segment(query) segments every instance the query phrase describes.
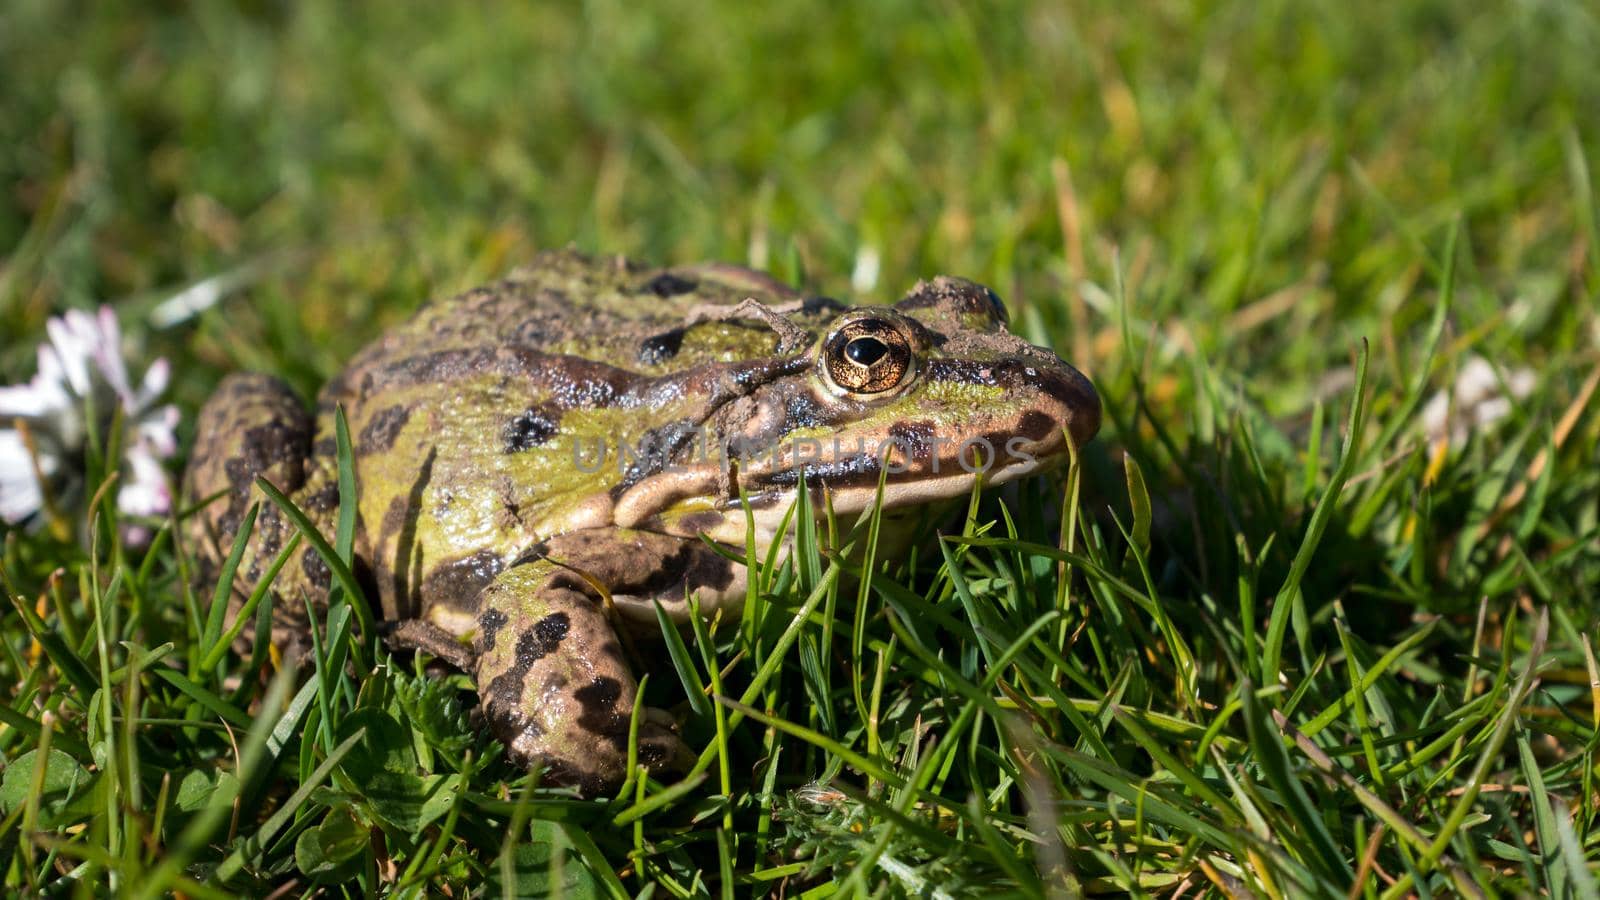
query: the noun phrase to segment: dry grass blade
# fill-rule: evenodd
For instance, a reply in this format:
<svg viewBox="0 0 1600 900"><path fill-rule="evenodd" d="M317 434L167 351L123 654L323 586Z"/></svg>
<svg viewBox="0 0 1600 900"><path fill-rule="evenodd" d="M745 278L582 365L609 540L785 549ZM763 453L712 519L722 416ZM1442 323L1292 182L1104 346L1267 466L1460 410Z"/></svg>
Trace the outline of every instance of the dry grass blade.
<svg viewBox="0 0 1600 900"><path fill-rule="evenodd" d="M1535 456L1521 479L1504 497L1490 516L1478 527L1478 541L1498 527L1499 523L1525 499L1531 486L1539 479L1550 462L1550 448L1543 448ZM1596 365L1558 421L1552 434L1551 445L1556 452L1560 451L1577 425L1600 384L1600 363ZM1511 548L1509 535L1498 548L1502 558Z"/></svg>

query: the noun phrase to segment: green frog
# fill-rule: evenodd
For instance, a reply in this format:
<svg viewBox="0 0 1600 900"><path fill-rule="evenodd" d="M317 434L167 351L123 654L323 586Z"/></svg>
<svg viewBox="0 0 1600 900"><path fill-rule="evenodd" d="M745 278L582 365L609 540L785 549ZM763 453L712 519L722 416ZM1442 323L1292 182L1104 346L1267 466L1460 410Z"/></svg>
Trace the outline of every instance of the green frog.
<svg viewBox="0 0 1600 900"><path fill-rule="evenodd" d="M586 794L605 790L624 779L638 683L618 631L657 632L656 606L683 622L695 595L701 613L735 613L746 592L746 570L713 545L742 558L749 529L760 553L783 538L783 521L802 486L841 517L858 514L880 499L889 512L968 495L975 481L1004 483L1054 466L1098 431L1101 405L1090 381L1060 358L1007 332L1007 312L993 291L965 279L942 277L920 283L893 306L856 305L803 294L764 273L721 263L665 268L559 250L545 253L493 285L432 303L361 351L322 391L312 412L280 380L257 374L229 375L201 411L184 491L207 505L189 521L186 537L203 579L214 580L265 477L329 534L339 513L335 410L343 408L351 436L358 500L355 570L397 646L423 649L474 676L482 718L514 759ZM273 644L292 658L310 646L306 608L325 607L331 571L303 542L277 576ZM271 502L263 502L236 579L235 603L249 592L290 538L295 527ZM689 757L670 714L640 710L637 760L655 772L671 771Z"/></svg>

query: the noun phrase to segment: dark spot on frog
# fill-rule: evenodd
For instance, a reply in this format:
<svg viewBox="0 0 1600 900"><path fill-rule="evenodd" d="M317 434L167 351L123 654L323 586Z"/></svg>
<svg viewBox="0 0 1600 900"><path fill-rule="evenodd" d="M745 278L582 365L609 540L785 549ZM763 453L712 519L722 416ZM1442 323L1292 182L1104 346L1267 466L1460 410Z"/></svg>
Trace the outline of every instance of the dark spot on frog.
<svg viewBox="0 0 1600 900"><path fill-rule="evenodd" d="M702 543L692 539L678 542L678 549L668 555L663 555L649 577L643 580L635 590L642 595L651 596L666 604L683 603L688 592L698 589L720 590L727 587L733 580L733 564Z"/></svg>
<svg viewBox="0 0 1600 900"><path fill-rule="evenodd" d="M225 460L222 467L231 491L226 509L217 516L216 523L222 540L229 541L241 525L255 479L264 475L281 490L290 493L300 488L304 481L303 451L308 439L308 429L301 423L288 423L276 421L251 428L244 432L238 454ZM268 505L263 511L276 514L276 507Z"/></svg>
<svg viewBox="0 0 1600 900"><path fill-rule="evenodd" d="M234 405L254 399L259 388L259 382L248 376L237 378L225 379L219 391L219 396L235 401Z"/></svg>
<svg viewBox="0 0 1600 900"><path fill-rule="evenodd" d="M337 508L339 501L339 486L336 482L327 484L306 498L303 507L312 512L328 512Z"/></svg>
<svg viewBox="0 0 1600 900"><path fill-rule="evenodd" d="M545 444L557 431L559 415L540 407L530 407L509 421L503 431L503 450L506 454L521 452Z"/></svg>
<svg viewBox="0 0 1600 900"><path fill-rule="evenodd" d="M849 484L864 484L870 481L876 481L881 465L879 459L869 453L865 453L803 466L806 483L813 488L824 485L842 486ZM774 472L760 481L761 486L789 488L799 484L801 469L786 469Z"/></svg>
<svg viewBox="0 0 1600 900"><path fill-rule="evenodd" d="M613 677L595 677L590 683L574 692L574 697L583 709L577 723L587 732L603 737L619 749L625 748L627 743L629 719L617 710L616 705L622 694L620 682Z"/></svg>
<svg viewBox="0 0 1600 900"><path fill-rule="evenodd" d="M386 543L389 536L396 534L406 526L408 517L415 507L405 496L396 496L390 500L380 524L380 543Z"/></svg>
<svg viewBox="0 0 1600 900"><path fill-rule="evenodd" d="M410 417L411 409L403 405L394 405L381 410L371 417L360 433L359 440L359 448L362 455L385 452L391 448Z"/></svg>
<svg viewBox="0 0 1600 900"><path fill-rule="evenodd" d="M424 608L439 605L471 613L478 608L482 591L504 567L499 555L490 550L483 550L467 556L439 563L423 579L421 590Z"/></svg>
<svg viewBox="0 0 1600 900"><path fill-rule="evenodd" d="M566 637L571 627L569 615L558 612L546 616L519 635L514 654L514 663L510 669L494 677L487 687L480 686L480 693L491 712L516 710L520 706L526 686L524 682L533 664L555 651ZM495 634L508 623L503 621L494 626L494 631L480 634L480 642L490 640L486 635ZM479 643L479 659L487 658L490 643ZM480 624L484 624L484 617L480 617Z"/></svg>
<svg viewBox="0 0 1600 900"><path fill-rule="evenodd" d="M284 473L285 483L275 485L285 491L297 489L303 482L303 468L299 463L303 459L309 439L308 429L280 421L275 421L250 428L244 433L241 445L241 452L247 466L258 474L266 472L274 463L282 462L290 464Z"/></svg>
<svg viewBox="0 0 1600 900"><path fill-rule="evenodd" d="M640 364L648 366L658 365L675 356L679 352L686 330L680 327L645 339L639 344L638 359Z"/></svg>
<svg viewBox="0 0 1600 900"><path fill-rule="evenodd" d="M283 525L280 510L276 505L263 505L258 514L255 527L256 557L270 559L279 551L283 542Z"/></svg>
<svg viewBox="0 0 1600 900"><path fill-rule="evenodd" d="M645 478L660 472L670 464L678 461L679 452L701 435L696 423L686 420L677 420L647 431L634 443L620 442L616 448L620 462L629 461L620 483L611 490L614 497Z"/></svg>
<svg viewBox="0 0 1600 900"><path fill-rule="evenodd" d="M317 440L313 447L313 455L320 457L335 457L337 454L337 440L334 438L322 438Z"/></svg>
<svg viewBox="0 0 1600 900"><path fill-rule="evenodd" d="M933 423L925 421L897 423L889 428L888 432L895 445L903 455L907 463L914 464L918 461L928 462L936 429Z"/></svg>
<svg viewBox="0 0 1600 900"><path fill-rule="evenodd" d="M664 272L652 278L643 285L643 290L659 297L665 298L693 292L698 286L697 281L671 272Z"/></svg>
<svg viewBox="0 0 1600 900"><path fill-rule="evenodd" d="M734 564L716 553L701 545L696 544L691 562L685 573L684 582L689 590L702 589L723 590L734 580Z"/></svg>
<svg viewBox="0 0 1600 900"><path fill-rule="evenodd" d="M516 666L524 673L537 661L553 652L566 637L570 629L570 618L565 612L558 612L545 616L519 637L516 652Z"/></svg>
<svg viewBox="0 0 1600 900"><path fill-rule="evenodd" d="M546 784L575 786L583 793L590 796L604 792L611 783L603 776L591 770L592 761L586 759L581 763L558 757L529 761L543 766L543 774L541 781Z"/></svg>
<svg viewBox="0 0 1600 900"><path fill-rule="evenodd" d="M349 366L333 376L325 382L317 398L317 408L319 413L330 412L340 402L348 402L351 397L353 390L352 381L358 370L355 366Z"/></svg>
<svg viewBox="0 0 1600 900"><path fill-rule="evenodd" d="M1061 426L1051 417L1041 412L1035 411L1028 411L1020 418L1017 429L1018 435L1031 440L1039 440L1053 433L1061 431Z"/></svg>
<svg viewBox="0 0 1600 900"><path fill-rule="evenodd" d="M483 612L479 618L479 632L480 652L486 653L494 649L496 638L500 630L508 621L507 616L499 610L492 608Z"/></svg>
<svg viewBox="0 0 1600 900"><path fill-rule="evenodd" d="M988 374L989 367L971 360L953 359L932 359L927 362L926 374L930 380L960 384L979 384L988 385L993 383Z"/></svg>
<svg viewBox="0 0 1600 900"><path fill-rule="evenodd" d="M723 524L725 517L722 513L710 510L704 510L684 516L679 522L679 527L682 532L692 534L697 534L711 531Z"/></svg>
<svg viewBox="0 0 1600 900"><path fill-rule="evenodd" d="M515 295L517 302L504 314L508 321L516 321L516 325L509 330L507 343L537 346L555 340L561 335L570 332L572 328L566 317L557 311L569 309L574 305L563 291L546 287L530 293L520 288ZM530 302L534 311L528 311Z"/></svg>
<svg viewBox="0 0 1600 900"><path fill-rule="evenodd" d="M814 427L821 423L823 412L815 397L808 391L795 391L789 395L786 403L784 429L786 434L790 430Z"/></svg>
<svg viewBox="0 0 1600 900"><path fill-rule="evenodd" d="M331 571L320 555L314 551L303 553L301 565L303 572L310 583L320 589L326 589L331 583Z"/></svg>

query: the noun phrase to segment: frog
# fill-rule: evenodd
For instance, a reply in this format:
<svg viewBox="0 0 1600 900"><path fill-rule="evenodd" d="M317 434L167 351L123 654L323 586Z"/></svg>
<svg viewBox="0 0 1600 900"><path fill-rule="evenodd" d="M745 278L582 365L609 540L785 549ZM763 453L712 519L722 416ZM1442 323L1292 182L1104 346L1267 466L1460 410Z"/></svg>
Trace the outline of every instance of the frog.
<svg viewBox="0 0 1600 900"><path fill-rule="evenodd" d="M1096 435L1101 403L1091 380L1056 354L1010 333L1007 308L990 288L950 275L920 281L894 304L852 303L801 291L760 270L722 263L662 266L568 249L541 252L494 284L431 301L358 352L308 406L277 377L244 371L227 375L201 409L182 489L197 507L184 532L200 581L215 584L251 508L257 511L231 586L233 615L264 574L273 574L273 647L285 658L303 658L311 644L311 617L326 609L333 573L307 541L288 546L298 526L258 485L269 482L323 533L332 534L341 511L339 429L342 414L354 478L356 514L351 569L394 651L415 650L469 675L479 695L475 715L514 761L586 796L612 789L631 776L629 754L652 776L681 771L692 756L670 712L639 706L636 639L661 636L659 615L680 626L691 616L737 615L749 587L745 553L792 541L792 507L859 517L875 508L898 521L969 495L975 486L1011 483L1059 465Z"/></svg>

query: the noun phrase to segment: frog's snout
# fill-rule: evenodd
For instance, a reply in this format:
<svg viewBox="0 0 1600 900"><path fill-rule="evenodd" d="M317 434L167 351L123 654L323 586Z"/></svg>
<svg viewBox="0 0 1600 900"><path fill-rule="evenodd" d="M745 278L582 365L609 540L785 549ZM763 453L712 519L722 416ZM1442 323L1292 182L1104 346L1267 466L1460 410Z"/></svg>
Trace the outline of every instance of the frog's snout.
<svg viewBox="0 0 1600 900"><path fill-rule="evenodd" d="M1070 364L1057 360L1042 365L1030 360L1010 360L992 366L991 377L994 383L1020 397L1032 395L1019 405L1029 409L1018 423L1018 436L1033 441L1045 442L1065 429L1075 446L1081 446L1093 438L1101 425L1102 409L1098 393L1088 378Z"/></svg>

